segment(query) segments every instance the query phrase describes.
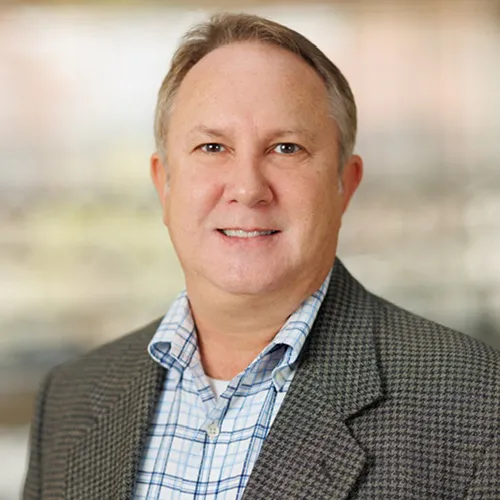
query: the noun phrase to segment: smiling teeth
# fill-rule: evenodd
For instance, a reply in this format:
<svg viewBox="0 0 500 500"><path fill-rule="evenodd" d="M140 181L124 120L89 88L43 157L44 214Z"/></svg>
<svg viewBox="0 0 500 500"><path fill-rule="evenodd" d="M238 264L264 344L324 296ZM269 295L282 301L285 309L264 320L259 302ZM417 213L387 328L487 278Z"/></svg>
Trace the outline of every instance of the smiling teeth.
<svg viewBox="0 0 500 500"><path fill-rule="evenodd" d="M233 230L223 230L225 229L221 230L225 235L230 237L249 238L260 236L264 236L273 234L275 231L271 230L263 231L255 231Z"/></svg>

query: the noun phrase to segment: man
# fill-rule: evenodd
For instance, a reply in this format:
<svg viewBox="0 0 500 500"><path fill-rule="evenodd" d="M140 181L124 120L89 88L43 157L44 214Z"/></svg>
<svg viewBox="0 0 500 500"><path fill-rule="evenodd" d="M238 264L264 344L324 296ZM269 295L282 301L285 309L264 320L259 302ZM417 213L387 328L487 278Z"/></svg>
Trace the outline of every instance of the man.
<svg viewBox="0 0 500 500"><path fill-rule="evenodd" d="M353 154L356 129L356 109L350 87L338 69L307 39L285 27L252 15L220 15L188 32L177 52L159 93L155 125L157 148L151 159L151 172L163 209L163 217L185 274L186 288L161 320L51 372L39 396L33 429L30 461L24 499L463 499L500 499L500 355L479 342L413 315L367 292L336 259L337 238L342 216L362 177L362 159Z"/></svg>

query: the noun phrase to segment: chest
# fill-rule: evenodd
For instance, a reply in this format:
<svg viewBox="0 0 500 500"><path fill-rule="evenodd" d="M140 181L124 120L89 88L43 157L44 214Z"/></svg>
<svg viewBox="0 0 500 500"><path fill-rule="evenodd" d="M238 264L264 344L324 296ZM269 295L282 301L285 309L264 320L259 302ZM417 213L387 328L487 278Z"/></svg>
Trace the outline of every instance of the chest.
<svg viewBox="0 0 500 500"><path fill-rule="evenodd" d="M172 371L166 378L148 431L146 443L140 461L133 499L153 499L168 498L172 500L193 499L240 499L254 465L285 396L285 391L277 391L270 376L257 376L237 377L227 385L218 398L213 386L206 377L198 377L187 370L180 375Z"/></svg>

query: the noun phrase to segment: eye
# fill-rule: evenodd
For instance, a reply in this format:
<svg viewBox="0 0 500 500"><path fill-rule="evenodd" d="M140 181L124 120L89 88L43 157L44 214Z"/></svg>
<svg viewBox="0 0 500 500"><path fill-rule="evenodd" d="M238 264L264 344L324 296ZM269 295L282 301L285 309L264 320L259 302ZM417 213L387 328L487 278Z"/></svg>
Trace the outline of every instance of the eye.
<svg viewBox="0 0 500 500"><path fill-rule="evenodd" d="M273 151L279 154L286 155L291 155L299 152L302 151L302 147L294 143L280 143L275 146L274 145Z"/></svg>
<svg viewBox="0 0 500 500"><path fill-rule="evenodd" d="M225 151L225 147L221 144L217 143L205 143L207 144L203 144L199 147L203 152L211 154L219 153Z"/></svg>

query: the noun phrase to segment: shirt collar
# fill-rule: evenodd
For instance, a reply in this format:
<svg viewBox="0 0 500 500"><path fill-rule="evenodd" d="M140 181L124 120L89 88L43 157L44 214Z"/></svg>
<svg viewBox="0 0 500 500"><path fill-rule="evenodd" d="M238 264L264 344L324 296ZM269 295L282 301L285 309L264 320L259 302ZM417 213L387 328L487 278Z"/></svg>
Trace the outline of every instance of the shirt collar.
<svg viewBox="0 0 500 500"><path fill-rule="evenodd" d="M174 301L159 326L148 346L148 351L151 357L157 362L168 369L174 368L181 371L199 360L195 326L190 307L186 290L183 290ZM248 370L258 365L259 361L278 346L283 345L288 347L273 372L273 381L277 390L283 390L308 336L327 291L331 276L331 269L326 278L319 289L302 302L298 309L292 313L283 326L273 339L249 366Z"/></svg>
<svg viewBox="0 0 500 500"><path fill-rule="evenodd" d="M151 340L148 346L148 352L152 358L166 368L170 368L175 367L181 371L189 365L197 349L197 344L194 321L192 316L186 291L184 290L177 297L162 320L157 330Z"/></svg>

